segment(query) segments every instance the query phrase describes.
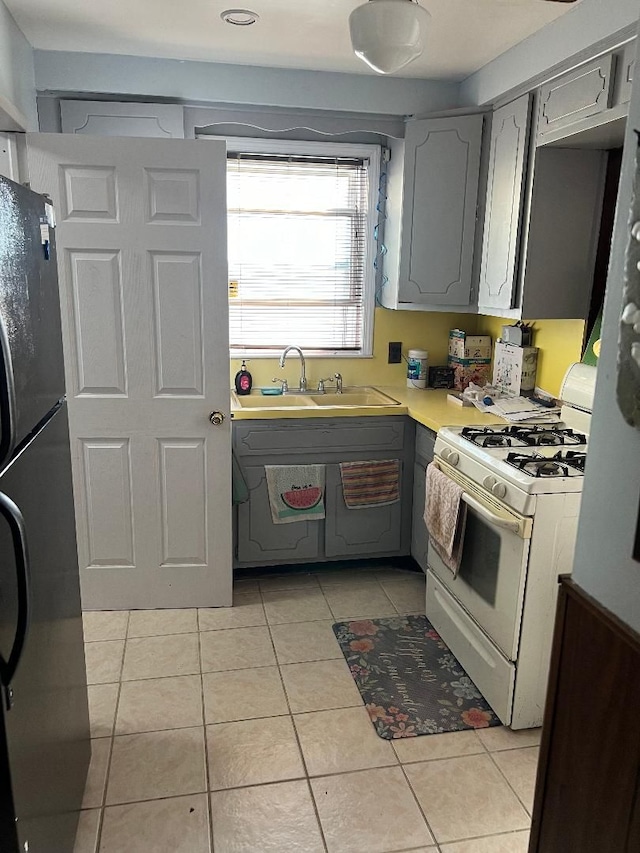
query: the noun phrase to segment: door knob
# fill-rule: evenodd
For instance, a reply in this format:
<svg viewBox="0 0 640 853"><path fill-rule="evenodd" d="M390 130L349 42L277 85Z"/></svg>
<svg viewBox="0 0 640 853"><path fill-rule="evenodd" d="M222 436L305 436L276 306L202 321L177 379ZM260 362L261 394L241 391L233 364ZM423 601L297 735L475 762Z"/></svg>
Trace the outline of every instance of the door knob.
<svg viewBox="0 0 640 853"><path fill-rule="evenodd" d="M218 411L214 411L210 413L209 418L210 422L214 425L221 425L224 420L224 414Z"/></svg>

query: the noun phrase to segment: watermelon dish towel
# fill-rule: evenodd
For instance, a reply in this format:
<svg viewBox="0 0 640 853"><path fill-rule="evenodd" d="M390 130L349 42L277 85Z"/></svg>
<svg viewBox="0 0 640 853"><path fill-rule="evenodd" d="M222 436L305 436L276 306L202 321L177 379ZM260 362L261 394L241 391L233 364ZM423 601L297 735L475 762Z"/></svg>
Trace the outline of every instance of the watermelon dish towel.
<svg viewBox="0 0 640 853"><path fill-rule="evenodd" d="M303 520L325 519L324 493L325 489L325 465L296 465L294 466L265 466L265 470L273 524L289 523Z"/></svg>

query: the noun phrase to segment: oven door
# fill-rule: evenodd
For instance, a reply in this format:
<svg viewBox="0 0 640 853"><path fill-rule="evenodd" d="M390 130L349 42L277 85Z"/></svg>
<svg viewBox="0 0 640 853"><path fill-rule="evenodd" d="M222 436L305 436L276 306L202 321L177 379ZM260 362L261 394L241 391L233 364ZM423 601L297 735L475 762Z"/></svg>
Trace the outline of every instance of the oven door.
<svg viewBox="0 0 640 853"><path fill-rule="evenodd" d="M463 499L467 506L467 518L461 565L456 578L440 558L433 547L429 547L428 564L434 574L499 648L508 659L516 661L532 525L532 520L515 512L464 475L438 458L435 462L439 469L464 489Z"/></svg>

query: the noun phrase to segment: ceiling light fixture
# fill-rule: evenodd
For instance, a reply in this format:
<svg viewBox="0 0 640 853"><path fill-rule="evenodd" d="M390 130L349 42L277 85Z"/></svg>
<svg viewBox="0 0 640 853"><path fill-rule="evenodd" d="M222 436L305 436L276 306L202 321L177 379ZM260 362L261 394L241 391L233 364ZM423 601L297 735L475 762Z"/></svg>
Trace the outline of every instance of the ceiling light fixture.
<svg viewBox="0 0 640 853"><path fill-rule="evenodd" d="M237 26L249 26L255 23L259 20L259 15L254 11L246 9L229 9L222 12L220 16L226 23Z"/></svg>
<svg viewBox="0 0 640 853"><path fill-rule="evenodd" d="M356 55L377 72L383 74L390 74L404 67L421 55L424 49L426 30L431 17L428 11L413 0L369 0L352 12L349 18L349 24L352 46Z"/></svg>

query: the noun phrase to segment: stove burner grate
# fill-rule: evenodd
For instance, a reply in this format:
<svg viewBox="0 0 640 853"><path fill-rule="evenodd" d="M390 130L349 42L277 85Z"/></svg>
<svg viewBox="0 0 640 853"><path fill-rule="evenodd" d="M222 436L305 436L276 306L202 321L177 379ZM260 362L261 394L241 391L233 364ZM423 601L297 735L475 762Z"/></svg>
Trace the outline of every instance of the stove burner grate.
<svg viewBox="0 0 640 853"><path fill-rule="evenodd" d="M568 451L564 452L560 451L552 457L554 460L562 462L580 472L584 473L585 469L587 454L583 452L573 451Z"/></svg>
<svg viewBox="0 0 640 853"><path fill-rule="evenodd" d="M518 446L526 446L526 442L521 439L515 427L494 428L488 427L483 428L471 427L464 427L461 432L462 437L476 445L487 448L494 448Z"/></svg>
<svg viewBox="0 0 640 853"><path fill-rule="evenodd" d="M587 443L587 437L583 434L569 428L561 427L528 425L527 426L485 427L464 427L461 432L462 437L474 444L481 447L488 448L540 446L551 446L582 445Z"/></svg>
<svg viewBox="0 0 640 853"><path fill-rule="evenodd" d="M584 434L576 432L572 429L568 428L560 428L556 429L547 427L521 428L521 438L531 446L575 445L582 445L587 443L587 439Z"/></svg>
<svg viewBox="0 0 640 853"><path fill-rule="evenodd" d="M556 457L550 459L532 456L526 454L514 453L509 453L506 458L507 463L533 477L540 478L565 477L569 477L569 470L566 464L561 464L560 458L565 461L560 454L556 454Z"/></svg>

